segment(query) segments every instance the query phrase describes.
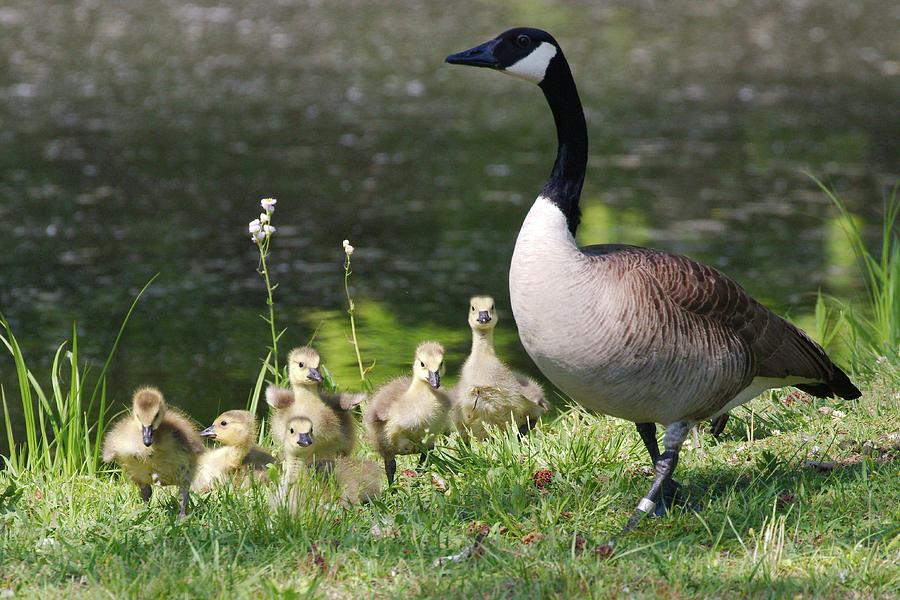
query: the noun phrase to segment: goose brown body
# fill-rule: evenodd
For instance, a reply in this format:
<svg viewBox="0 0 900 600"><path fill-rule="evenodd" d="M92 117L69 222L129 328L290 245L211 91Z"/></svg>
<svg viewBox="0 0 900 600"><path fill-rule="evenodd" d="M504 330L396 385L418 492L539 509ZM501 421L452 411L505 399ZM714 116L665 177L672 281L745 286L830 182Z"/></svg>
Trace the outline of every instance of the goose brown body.
<svg viewBox="0 0 900 600"><path fill-rule="evenodd" d="M657 250L621 245L599 245L579 249L567 229L561 211L539 198L522 227L510 271L510 296L523 345L544 374L561 389L586 407L637 422L656 422L666 425L680 420L695 421L716 416L770 388L793 385L820 396L858 397L858 392L846 376L806 334L754 300L739 284L719 271L682 256ZM557 220L554 236L544 235L553 220ZM541 263L540 274L533 266Z"/></svg>

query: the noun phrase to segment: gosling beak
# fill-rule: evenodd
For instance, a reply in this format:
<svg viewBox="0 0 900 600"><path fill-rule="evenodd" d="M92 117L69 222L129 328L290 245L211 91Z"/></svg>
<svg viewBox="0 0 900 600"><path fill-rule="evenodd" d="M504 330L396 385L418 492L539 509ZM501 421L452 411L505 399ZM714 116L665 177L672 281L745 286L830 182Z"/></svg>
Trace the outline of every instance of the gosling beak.
<svg viewBox="0 0 900 600"><path fill-rule="evenodd" d="M153 441L153 431L152 426L142 426L142 430L143 442L146 447L151 446Z"/></svg>
<svg viewBox="0 0 900 600"><path fill-rule="evenodd" d="M304 433L302 432L298 434L297 444L302 447L307 447L312 445L313 441L310 433Z"/></svg>
<svg viewBox="0 0 900 600"><path fill-rule="evenodd" d="M307 378L310 380L321 383L323 381L323 377L317 368L310 368Z"/></svg>
<svg viewBox="0 0 900 600"><path fill-rule="evenodd" d="M446 57L445 61L450 64L465 65L498 69L500 65L498 59L494 56L493 51L499 41L498 39L493 39L468 50L450 55Z"/></svg>
<svg viewBox="0 0 900 600"><path fill-rule="evenodd" d="M436 389L440 388L441 381L441 377L439 372L435 371L428 371L428 381L432 388Z"/></svg>
<svg viewBox="0 0 900 600"><path fill-rule="evenodd" d="M477 322L482 324L486 324L491 321L491 317L488 311L479 311L479 314L477 318Z"/></svg>
<svg viewBox="0 0 900 600"><path fill-rule="evenodd" d="M208 427L200 432L200 436L215 439L217 436L215 430L215 425Z"/></svg>

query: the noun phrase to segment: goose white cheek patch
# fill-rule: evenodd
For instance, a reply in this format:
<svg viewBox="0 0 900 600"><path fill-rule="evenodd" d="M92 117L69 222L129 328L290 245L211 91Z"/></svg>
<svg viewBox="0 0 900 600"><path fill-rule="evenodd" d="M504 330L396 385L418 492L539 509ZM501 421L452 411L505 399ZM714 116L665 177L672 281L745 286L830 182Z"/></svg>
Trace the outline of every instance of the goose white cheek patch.
<svg viewBox="0 0 900 600"><path fill-rule="evenodd" d="M536 83L540 83L544 78L550 62L556 54L557 50L556 46L547 42L542 42L539 47L517 62L504 69L505 73Z"/></svg>

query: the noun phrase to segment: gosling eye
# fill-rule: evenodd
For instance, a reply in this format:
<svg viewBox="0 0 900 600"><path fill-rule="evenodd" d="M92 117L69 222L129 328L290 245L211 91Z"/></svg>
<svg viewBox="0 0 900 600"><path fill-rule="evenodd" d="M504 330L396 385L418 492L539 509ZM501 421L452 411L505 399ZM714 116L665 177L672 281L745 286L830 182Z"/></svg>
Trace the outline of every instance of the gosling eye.
<svg viewBox="0 0 900 600"><path fill-rule="evenodd" d="M290 428L290 433L293 434L295 433L294 428Z"/></svg>
<svg viewBox="0 0 900 600"><path fill-rule="evenodd" d="M490 309L493 313L495 307L494 306L493 304L490 308Z"/></svg>
<svg viewBox="0 0 900 600"><path fill-rule="evenodd" d="M305 366L303 362L298 362L298 367L300 368L304 368L304 366Z"/></svg>
<svg viewBox="0 0 900 600"><path fill-rule="evenodd" d="M520 34L516 39L516 42L519 47L525 48L530 45L531 41L530 37L524 34Z"/></svg>
<svg viewBox="0 0 900 600"><path fill-rule="evenodd" d="M473 312L475 311L475 307L474 306L470 306L471 311Z"/></svg>
<svg viewBox="0 0 900 600"><path fill-rule="evenodd" d="M224 420L223 419L220 423L221 426L223 427L227 426L227 422Z"/></svg>
<svg viewBox="0 0 900 600"><path fill-rule="evenodd" d="M424 368L425 366L424 362L422 361L420 361L420 366Z"/></svg>

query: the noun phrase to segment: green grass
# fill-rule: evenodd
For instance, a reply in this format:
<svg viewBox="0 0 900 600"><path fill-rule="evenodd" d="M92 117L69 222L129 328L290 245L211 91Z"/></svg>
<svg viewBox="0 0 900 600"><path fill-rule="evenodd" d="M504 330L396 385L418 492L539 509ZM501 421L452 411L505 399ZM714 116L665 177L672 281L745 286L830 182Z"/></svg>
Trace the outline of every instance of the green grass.
<svg viewBox="0 0 900 600"><path fill-rule="evenodd" d="M612 560L598 557L593 549L619 529L648 485L645 453L631 424L573 409L562 412L522 442L507 434L466 448L451 438L418 477L401 477L398 491L364 507L310 510L291 518L268 510L268 486L240 492L227 489L207 498L196 498L187 520L177 521L174 490L158 491L149 509L141 504L137 488L116 474L54 476L42 470L0 474L0 490L8 490L0 502L0 586L22 596L325 597L653 597L753 596L892 597L900 587L900 439L888 437L900 429L899 372L882 364L856 403L802 399L785 405L786 391L759 399L738 411L720 443L706 436L702 450L685 451L677 475L701 511L678 510L664 519L647 519L620 544ZM472 542L475 523L490 527L480 556L435 567L434 559L459 552ZM540 468L551 468L555 477L543 491L531 479ZM802 464L807 458L837 463L826 473ZM436 490L431 472L447 481L447 492ZM825 406L847 413L840 419L819 410ZM414 468L414 458L408 456L400 468ZM875 447L860 451L867 440Z"/></svg>
<svg viewBox="0 0 900 600"><path fill-rule="evenodd" d="M885 202L880 245L875 253L871 252L865 242L862 230L853 215L838 194L813 177L816 182L838 211L840 218L839 222L860 264L866 288L866 301L861 307L833 297L827 297L839 316L835 319L828 319L823 294L819 294L816 311L819 338L827 349L832 346L831 342L837 332L845 334L841 341L848 351L852 369L857 372L865 372L878 360L900 361L900 232L898 228L900 216L900 201L897 187Z"/></svg>

